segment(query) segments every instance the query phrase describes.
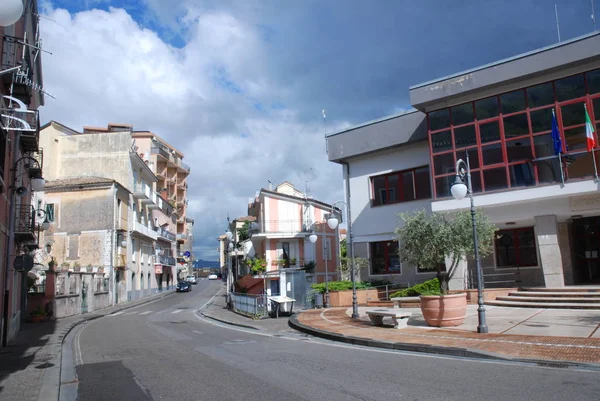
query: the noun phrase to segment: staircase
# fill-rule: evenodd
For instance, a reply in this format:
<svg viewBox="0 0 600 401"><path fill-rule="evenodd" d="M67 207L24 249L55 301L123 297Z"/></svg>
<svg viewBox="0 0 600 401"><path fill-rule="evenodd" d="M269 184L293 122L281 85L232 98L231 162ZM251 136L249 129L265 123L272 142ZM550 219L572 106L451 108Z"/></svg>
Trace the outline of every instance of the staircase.
<svg viewBox="0 0 600 401"><path fill-rule="evenodd" d="M485 305L496 306L530 308L578 309L593 309L600 310L600 286L594 287L587 287L538 288L524 288L514 292L510 292L507 296L499 296L493 301L487 301Z"/></svg>

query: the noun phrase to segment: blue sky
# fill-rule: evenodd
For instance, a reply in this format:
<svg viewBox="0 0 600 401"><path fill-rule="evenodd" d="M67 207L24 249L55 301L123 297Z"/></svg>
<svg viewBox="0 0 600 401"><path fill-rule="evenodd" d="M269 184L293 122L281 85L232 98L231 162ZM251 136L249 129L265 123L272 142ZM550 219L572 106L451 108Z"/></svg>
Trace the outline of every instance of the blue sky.
<svg viewBox="0 0 600 401"><path fill-rule="evenodd" d="M277 183L288 179L302 189L304 173L309 166L315 174L309 186L314 196L328 202L343 197L341 169L326 160L323 134L410 108L408 87L558 42L554 6L558 5L561 39L566 40L592 32L591 0L464 0L458 1L350 0L40 0L55 22L43 21L44 46L54 54L44 58L44 80L49 92L58 95L58 101L48 103L40 114L43 121L54 119L80 130L82 125L102 125L116 121L135 124L136 129L150 129L186 151L186 161L193 166L190 190L190 213L197 222L198 253L204 258L215 259L215 239L224 229L225 217L246 215L247 200L270 180ZM600 0L594 0L596 11L600 14ZM327 120L324 125L321 110L326 109Z"/></svg>

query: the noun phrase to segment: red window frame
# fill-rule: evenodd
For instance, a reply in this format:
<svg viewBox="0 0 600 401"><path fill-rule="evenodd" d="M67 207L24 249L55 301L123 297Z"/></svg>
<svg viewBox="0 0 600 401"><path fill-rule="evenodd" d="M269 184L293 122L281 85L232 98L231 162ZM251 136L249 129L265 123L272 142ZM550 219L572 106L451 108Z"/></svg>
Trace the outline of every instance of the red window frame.
<svg viewBox="0 0 600 401"><path fill-rule="evenodd" d="M504 168L507 186L496 191L504 191L512 189L510 170L512 166L533 162L533 176L534 181L531 187L549 185L544 182L540 183L538 173L538 164L534 162L536 158L534 141L535 137L550 134L551 130L542 131L533 133L531 113L541 110L554 108L561 137L564 155L573 156L587 152L579 150L566 150L565 130L583 127L585 122L575 125L563 126L562 107L578 103L585 103L592 122L598 129L600 125L600 115L595 116L593 103L595 99L600 99L600 93L591 94L588 82L588 73L598 70L594 69L537 84L533 86L551 83L553 92L553 102L546 105L535 107L529 107L529 100L527 92L531 87L506 92L446 108L434 111L448 110L449 118L449 126L431 131L430 112L426 114L429 140L431 185L433 198L438 199L448 198L450 195L438 196L437 180L449 177L451 180L455 173L452 167L450 173L436 174L435 156L447 155L451 154L454 164L459 157L464 159L463 152L476 150L479 166L471 170L472 177L479 177L474 183L481 182L481 191L474 188L474 192L487 192L483 175L484 171L493 169ZM585 95L580 97L561 101L557 100L556 82L574 76L583 75ZM528 160L508 161L506 141L527 140L531 149L532 159ZM523 114L527 115L528 132L522 136L506 138L505 134L504 119ZM500 99L502 95L520 91L524 94L525 108L519 111L505 114L502 113L502 104ZM495 98L498 104L498 116L482 119L477 119L476 101ZM472 104L474 121L454 126L452 108L465 104ZM464 127L475 126L476 144L463 146L456 146L455 130ZM483 147L500 143L502 154L502 162L483 166ZM480 126L494 121L498 121L499 127L500 139L482 144L481 139ZM450 130L451 149L440 151L434 153L432 135ZM568 167L563 167L566 179L568 177ZM600 148L600 144L596 141L595 153ZM516 185L515 189L523 189L523 185ZM599 136L596 129L595 137Z"/></svg>
<svg viewBox="0 0 600 401"><path fill-rule="evenodd" d="M513 228L503 229L496 232L496 238L494 244L495 254L495 263L497 268L505 268L528 267L533 267L538 266L537 244L534 227L522 227L520 228ZM501 239L499 235L506 232L510 232L512 235L515 252L516 264L508 266L501 266L498 259L499 257L499 253L504 251L503 249L499 249ZM535 264L525 263L521 263L520 258L521 252L519 244L519 232L531 231L533 237L534 245L536 250L534 254L535 258Z"/></svg>
<svg viewBox="0 0 600 401"><path fill-rule="evenodd" d="M410 169L388 173L370 177L371 197L370 195L371 206L374 207L383 206L391 204L410 202L418 200L431 199L433 192L431 186L431 171L430 167L425 165L426 166L421 166ZM418 192L419 194L417 183L415 176L416 171L421 169L427 169L428 177L429 192L430 196L428 197L417 197ZM385 186L386 202L376 203L376 195L374 181L381 178L385 178ZM405 199L403 182L402 178L404 174L409 172L411 173L414 199ZM396 190L396 201L391 202L387 199L390 189L388 178L393 176L397 176L398 184Z"/></svg>
<svg viewBox="0 0 600 401"><path fill-rule="evenodd" d="M389 275L393 274L398 275L402 274L402 266L401 262L399 271L394 271L390 269L390 253L389 249L390 245L395 244L397 252L399 249L399 245L397 241L392 240L390 241L378 241L369 243L370 263L370 275ZM374 272L374 264L373 260L374 254L373 247L377 244L383 244L384 253L385 269L383 272Z"/></svg>

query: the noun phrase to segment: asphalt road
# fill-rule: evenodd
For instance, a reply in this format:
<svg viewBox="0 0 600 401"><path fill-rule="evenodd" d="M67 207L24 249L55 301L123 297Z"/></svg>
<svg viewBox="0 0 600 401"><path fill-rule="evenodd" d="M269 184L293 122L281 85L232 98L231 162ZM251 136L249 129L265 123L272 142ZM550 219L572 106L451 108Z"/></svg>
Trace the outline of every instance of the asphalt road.
<svg viewBox="0 0 600 401"><path fill-rule="evenodd" d="M264 335L202 320L194 313L224 285L220 282L204 280L194 287L191 293L176 294L134 309L86 323L73 333L73 351L78 379L77 399L82 401L203 400L211 401L232 400L254 401L339 400L545 400L597 400L600 393L600 372L473 360L354 347L308 337L289 331L289 338Z"/></svg>

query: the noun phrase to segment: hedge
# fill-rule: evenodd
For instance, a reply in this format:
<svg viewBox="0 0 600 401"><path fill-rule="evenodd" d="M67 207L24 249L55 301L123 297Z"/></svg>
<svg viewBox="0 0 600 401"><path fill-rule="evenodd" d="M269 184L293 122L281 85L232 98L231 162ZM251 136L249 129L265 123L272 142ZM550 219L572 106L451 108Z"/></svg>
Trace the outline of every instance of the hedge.
<svg viewBox="0 0 600 401"><path fill-rule="evenodd" d="M390 297L406 297L422 295L429 295L440 294L440 283L438 279L434 278L409 288L398 291L390 295Z"/></svg>
<svg viewBox="0 0 600 401"><path fill-rule="evenodd" d="M329 291L337 291L352 290L352 281L329 281L328 286ZM326 292L325 291L325 283L321 283L317 284L312 284L311 287L314 291L322 293ZM356 289L358 290L367 289L371 288L371 284L364 282L356 282Z"/></svg>

